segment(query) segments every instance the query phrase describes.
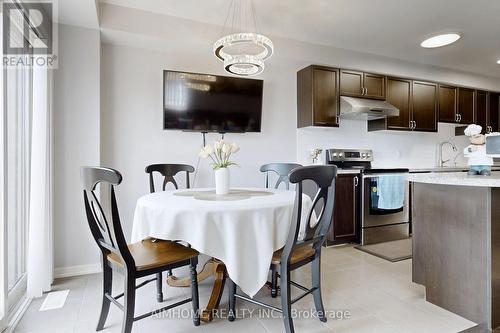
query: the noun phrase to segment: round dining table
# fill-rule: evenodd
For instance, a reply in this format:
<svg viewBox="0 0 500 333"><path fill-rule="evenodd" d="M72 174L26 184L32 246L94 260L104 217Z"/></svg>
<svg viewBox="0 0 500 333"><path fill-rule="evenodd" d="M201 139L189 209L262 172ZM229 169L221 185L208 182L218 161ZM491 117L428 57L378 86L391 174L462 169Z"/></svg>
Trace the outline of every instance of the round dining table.
<svg viewBox="0 0 500 333"><path fill-rule="evenodd" d="M167 240L179 240L189 243L191 247L204 254L216 259L218 273L209 305L203 313L211 313L218 305L223 290L226 273L241 289L245 293L252 297L266 284L273 253L283 247L287 239L293 212L296 191L269 189L245 188L231 190L227 195L216 195L214 189L189 189L158 192L145 195L139 198L135 209L131 241L137 242L150 237ZM212 320L211 315L202 316L207 321ZM310 206L311 200L307 197L306 205Z"/></svg>

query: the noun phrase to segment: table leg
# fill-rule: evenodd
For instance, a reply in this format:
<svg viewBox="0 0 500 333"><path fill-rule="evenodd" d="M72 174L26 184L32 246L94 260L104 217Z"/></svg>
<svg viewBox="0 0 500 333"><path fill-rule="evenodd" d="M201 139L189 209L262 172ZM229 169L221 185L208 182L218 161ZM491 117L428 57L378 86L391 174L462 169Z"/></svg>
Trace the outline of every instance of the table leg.
<svg viewBox="0 0 500 333"><path fill-rule="evenodd" d="M198 275L198 283L213 275L215 278L214 284L210 298L205 310L202 311L201 318L202 322L209 322L213 320L213 312L218 308L224 289L226 277L227 275L224 263L214 258L213 258L206 262L202 270ZM189 278L179 279L171 274L167 279L167 284L172 287L190 287L191 283Z"/></svg>
<svg viewBox="0 0 500 333"><path fill-rule="evenodd" d="M206 309L202 311L201 318L202 322L209 322L213 320L213 316L214 310L218 308L224 289L226 277L227 276L226 269L224 263L219 261L216 266L215 271L215 280L213 289L208 303Z"/></svg>
<svg viewBox="0 0 500 333"><path fill-rule="evenodd" d="M217 266L220 262L212 258L205 263L202 269L198 275L198 283L199 283L205 280L210 276L215 275ZM191 282L190 278L184 278L180 279L173 275L169 275L167 278L167 284L172 287L190 287Z"/></svg>

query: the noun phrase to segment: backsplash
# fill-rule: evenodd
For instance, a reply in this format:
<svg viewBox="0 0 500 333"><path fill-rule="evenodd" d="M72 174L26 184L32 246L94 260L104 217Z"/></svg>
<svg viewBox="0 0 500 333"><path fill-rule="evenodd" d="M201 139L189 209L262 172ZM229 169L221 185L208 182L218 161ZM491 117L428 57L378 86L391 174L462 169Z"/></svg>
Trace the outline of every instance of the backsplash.
<svg viewBox="0 0 500 333"><path fill-rule="evenodd" d="M427 167L433 167L437 165L438 147L441 141L450 141L458 147L458 152L453 152L451 146L445 145L443 153L443 159L452 158L446 165L451 166L454 157L459 154L456 160L458 166L466 165L467 161L463 156L463 149L468 145L469 139L464 136L455 136L455 125L451 124L439 123L438 132L434 133L385 131L381 132L367 132L367 121L342 119L339 128L305 128L297 130L297 159L300 164L311 164L309 153L312 148L326 149L331 148L361 148L372 149L374 153L374 159L373 166L389 168L400 167L416 168ZM323 164L325 159L324 151L320 160Z"/></svg>

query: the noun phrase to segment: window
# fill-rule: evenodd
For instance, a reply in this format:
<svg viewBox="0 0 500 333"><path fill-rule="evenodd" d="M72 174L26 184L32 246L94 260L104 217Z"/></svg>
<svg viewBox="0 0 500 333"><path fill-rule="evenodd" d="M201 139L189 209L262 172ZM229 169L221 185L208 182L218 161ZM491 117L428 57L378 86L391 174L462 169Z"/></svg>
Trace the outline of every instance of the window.
<svg viewBox="0 0 500 333"><path fill-rule="evenodd" d="M6 77L5 95L6 99L6 145L7 155L6 168L7 172L6 187L7 194L6 199L7 218L6 222L7 236L7 251L8 303L10 308L16 305L26 289L26 250L29 209L29 171L30 143L32 70L26 67L8 68L5 73Z"/></svg>

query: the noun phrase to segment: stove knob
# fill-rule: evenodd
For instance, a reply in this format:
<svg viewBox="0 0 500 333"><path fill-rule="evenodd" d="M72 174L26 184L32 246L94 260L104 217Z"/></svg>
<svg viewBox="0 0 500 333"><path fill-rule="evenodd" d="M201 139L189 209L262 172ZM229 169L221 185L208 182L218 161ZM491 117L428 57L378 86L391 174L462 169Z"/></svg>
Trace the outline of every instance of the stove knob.
<svg viewBox="0 0 500 333"><path fill-rule="evenodd" d="M338 155L339 157L343 157L343 153L341 151Z"/></svg>
<svg viewBox="0 0 500 333"><path fill-rule="evenodd" d="M333 155L333 157L337 157L337 153L334 152Z"/></svg>
<svg viewBox="0 0 500 333"><path fill-rule="evenodd" d="M366 153L362 153L362 158L367 158L367 154Z"/></svg>

